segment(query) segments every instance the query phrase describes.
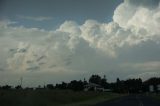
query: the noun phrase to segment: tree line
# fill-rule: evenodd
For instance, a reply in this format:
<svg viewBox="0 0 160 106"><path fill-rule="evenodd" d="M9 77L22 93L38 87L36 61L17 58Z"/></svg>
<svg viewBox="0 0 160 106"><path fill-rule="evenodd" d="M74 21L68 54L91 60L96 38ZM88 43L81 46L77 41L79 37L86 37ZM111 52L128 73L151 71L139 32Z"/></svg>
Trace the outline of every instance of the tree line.
<svg viewBox="0 0 160 106"><path fill-rule="evenodd" d="M138 78L137 79L133 78L134 79L120 80L121 79L117 78L116 82L111 83L107 82L106 76L105 75L102 77L98 75L92 75L87 82L85 78L83 79L85 80L73 80L68 83L64 82L62 82L58 84L52 85L54 84L49 84L42 86L44 87L40 86L36 87L35 90L45 89L50 90L56 89L65 90L67 89L75 91L83 91L86 85L90 83L93 83L98 85L104 88L105 89L110 89L113 91L111 92L122 93L135 93L148 92L149 90L149 86L152 85L154 86L154 90L157 91L158 91L157 87L156 87L159 83L160 85L160 78L154 77L147 80L143 82L142 79ZM23 89L21 85L16 85L18 86L13 87L9 85L4 85L6 86L0 86L0 89L9 90L9 89L24 90L33 90L33 88L29 87L24 88Z"/></svg>

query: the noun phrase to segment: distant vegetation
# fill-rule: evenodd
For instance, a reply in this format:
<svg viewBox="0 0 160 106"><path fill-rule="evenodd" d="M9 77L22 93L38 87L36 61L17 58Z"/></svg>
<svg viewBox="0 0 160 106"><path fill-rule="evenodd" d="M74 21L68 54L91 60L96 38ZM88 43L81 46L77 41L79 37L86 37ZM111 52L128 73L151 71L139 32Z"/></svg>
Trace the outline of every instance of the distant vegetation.
<svg viewBox="0 0 160 106"><path fill-rule="evenodd" d="M116 82L112 83L107 82L106 76L100 77L102 76L97 75L93 75L89 78L88 82L86 79L77 81L78 80L73 80L68 83L64 82L63 82L59 84L52 85L54 84L48 84L43 86L39 86L35 88L28 87L24 88L23 89L21 85L18 85L14 87L10 86L11 85L0 86L0 106L47 106L45 105L50 106L69 104L73 104L73 106L77 106L73 103L88 103L85 101L90 101L91 99L91 103L94 103L103 100L108 100L120 96L120 94L137 93L142 93L147 92L149 91L149 87L151 84L154 88L154 92L158 94L158 89L157 87L160 83L160 78L151 78L143 82L140 78L136 79L133 79L121 80L117 78ZM90 84L91 83L95 83L93 84L99 85L105 89L110 89L110 92L95 91L92 89L86 92L84 90L86 85Z"/></svg>
<svg viewBox="0 0 160 106"><path fill-rule="evenodd" d="M84 77L84 81L80 80L79 81L75 80L70 81L69 83L63 82L62 83L53 85L54 84L49 84L42 86L39 85L38 87L34 88L29 87L23 88L22 89L21 85L18 85L14 87L10 86L11 85L0 86L0 89L7 90L11 89L15 89L20 90L18 89L29 90L34 90L45 89L54 90L52 89L65 90L82 91L83 91L86 85L90 83L98 84L99 85L105 89L110 89L113 91L111 92L120 93L136 93L145 92L149 91L149 85L153 85L154 87L154 91L158 91L159 90L155 87L158 85L160 85L160 78L155 78L157 77L151 78L143 82L142 81L140 78L136 79L119 80L121 79L117 78L116 82L111 83L107 82L106 76L105 75L102 77L98 75L93 75L89 78L88 82Z"/></svg>

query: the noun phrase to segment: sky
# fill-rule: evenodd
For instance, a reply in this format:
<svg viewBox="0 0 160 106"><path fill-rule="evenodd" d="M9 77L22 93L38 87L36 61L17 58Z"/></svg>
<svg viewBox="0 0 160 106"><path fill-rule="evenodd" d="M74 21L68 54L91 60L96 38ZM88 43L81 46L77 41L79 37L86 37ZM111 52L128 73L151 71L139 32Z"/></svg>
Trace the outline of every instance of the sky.
<svg viewBox="0 0 160 106"><path fill-rule="evenodd" d="M88 79L93 74L106 75L108 82L116 81L117 76L118 77L123 80L130 78L141 78L145 80L151 77L160 77L160 22L160 0L13 0L0 0L0 85L10 84L11 85L16 85L20 84L20 78L23 77L23 86L36 86L50 83L54 84L63 81L67 82L73 80L83 80L84 78Z"/></svg>
<svg viewBox="0 0 160 106"><path fill-rule="evenodd" d="M8 0L1 0L0 5L1 5L0 12L1 14L0 18L3 19L9 19L19 22L15 25L22 25L26 27L33 27L51 30L58 28L64 21L69 20L75 21L80 24L83 24L85 20L91 19L98 20L100 21L98 22L107 22L112 20L112 16L115 8L123 1L121 0L99 0L101 1L95 0L16 0L12 1Z"/></svg>

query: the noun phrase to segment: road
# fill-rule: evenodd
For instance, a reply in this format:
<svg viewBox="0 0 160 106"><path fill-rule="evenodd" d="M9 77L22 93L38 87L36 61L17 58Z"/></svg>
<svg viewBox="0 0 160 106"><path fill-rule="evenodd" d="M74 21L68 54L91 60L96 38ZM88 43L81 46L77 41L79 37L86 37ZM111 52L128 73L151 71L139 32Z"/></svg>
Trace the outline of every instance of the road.
<svg viewBox="0 0 160 106"><path fill-rule="evenodd" d="M96 104L95 106L160 106L160 101L154 100L152 98L140 95L128 95L130 96L121 97L121 98L110 101L108 101Z"/></svg>

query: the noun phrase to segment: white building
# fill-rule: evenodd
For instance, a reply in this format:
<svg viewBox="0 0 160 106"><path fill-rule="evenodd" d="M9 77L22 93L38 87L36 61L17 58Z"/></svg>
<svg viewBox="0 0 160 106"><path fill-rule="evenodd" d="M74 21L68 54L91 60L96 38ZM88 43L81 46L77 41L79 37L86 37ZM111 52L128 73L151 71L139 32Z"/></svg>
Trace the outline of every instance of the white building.
<svg viewBox="0 0 160 106"><path fill-rule="evenodd" d="M154 87L155 86L151 85L149 87L149 92L154 92Z"/></svg>
<svg viewBox="0 0 160 106"><path fill-rule="evenodd" d="M90 83L86 85L85 84L85 88L84 91L88 91L92 90L93 91L97 91L99 87L100 88L104 89L99 85L94 83Z"/></svg>
<svg viewBox="0 0 160 106"><path fill-rule="evenodd" d="M100 85L94 83L90 83L86 85L85 86L84 91L97 91L110 92L111 90L110 89L106 89L104 88Z"/></svg>
<svg viewBox="0 0 160 106"><path fill-rule="evenodd" d="M157 90L160 91L160 84L158 85L157 86Z"/></svg>

